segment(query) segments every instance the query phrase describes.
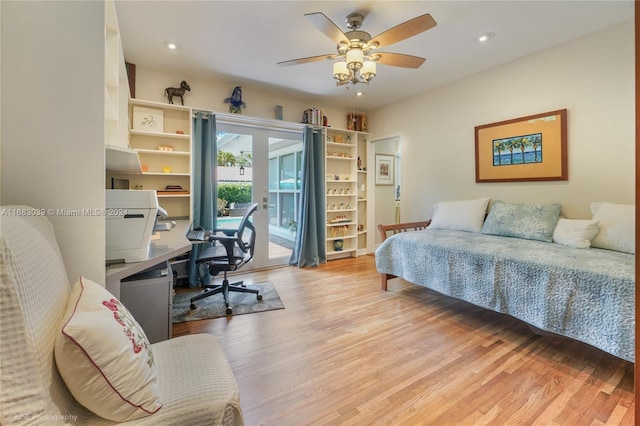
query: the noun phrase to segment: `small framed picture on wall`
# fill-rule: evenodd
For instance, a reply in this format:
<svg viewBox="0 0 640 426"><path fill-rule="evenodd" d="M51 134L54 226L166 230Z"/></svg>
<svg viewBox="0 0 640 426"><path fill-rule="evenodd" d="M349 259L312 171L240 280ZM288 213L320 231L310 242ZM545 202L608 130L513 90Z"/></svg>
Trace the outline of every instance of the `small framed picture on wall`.
<svg viewBox="0 0 640 426"><path fill-rule="evenodd" d="M376 154L375 159L375 181L376 185L394 185L394 157L391 155L380 154Z"/></svg>

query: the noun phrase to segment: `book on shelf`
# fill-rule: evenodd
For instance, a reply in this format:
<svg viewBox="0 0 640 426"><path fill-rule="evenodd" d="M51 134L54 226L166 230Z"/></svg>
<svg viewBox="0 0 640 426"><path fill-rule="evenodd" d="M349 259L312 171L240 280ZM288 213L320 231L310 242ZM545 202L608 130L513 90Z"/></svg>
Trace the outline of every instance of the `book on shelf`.
<svg viewBox="0 0 640 426"><path fill-rule="evenodd" d="M183 189L181 185L168 185L162 190L158 190L157 193L159 195L184 195L189 194L189 191Z"/></svg>
<svg viewBox="0 0 640 426"><path fill-rule="evenodd" d="M315 107L307 109L303 112L303 117L302 122L308 124L319 126L327 126L328 124L327 117L323 114L323 110Z"/></svg>

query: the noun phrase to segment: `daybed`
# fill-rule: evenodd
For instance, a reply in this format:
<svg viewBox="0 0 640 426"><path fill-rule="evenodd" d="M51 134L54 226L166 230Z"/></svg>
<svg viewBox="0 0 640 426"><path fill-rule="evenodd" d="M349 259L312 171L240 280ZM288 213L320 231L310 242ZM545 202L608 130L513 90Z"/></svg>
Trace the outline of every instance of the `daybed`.
<svg viewBox="0 0 640 426"><path fill-rule="evenodd" d="M376 266L382 277L382 289L387 291L387 280L397 276L411 282L494 311L511 315L540 329L582 341L623 359L634 361L635 307L635 255L610 249L593 248L576 248L554 242L497 235L485 232L491 217L491 211L483 227L464 230L452 229L460 226L435 226L429 221L385 226L379 225L384 240L376 251ZM593 222L601 228L610 223L606 218L594 216ZM618 217L613 225L622 223ZM438 212L434 208L434 222ZM387 238L387 231L394 234ZM480 223L485 215L483 210Z"/></svg>
<svg viewBox="0 0 640 426"><path fill-rule="evenodd" d="M104 288L83 278L72 286L68 280L51 224L45 217L26 216L40 210L17 206L0 206L0 392L0 425L42 425L46 424L111 425L121 422L138 425L243 425L243 417L240 407L237 384L223 351L213 336L205 334L184 336L149 345L147 339L119 304ZM98 301L85 310L85 305L93 302L88 294L100 294ZM101 417L84 407L84 403L101 412Z"/></svg>

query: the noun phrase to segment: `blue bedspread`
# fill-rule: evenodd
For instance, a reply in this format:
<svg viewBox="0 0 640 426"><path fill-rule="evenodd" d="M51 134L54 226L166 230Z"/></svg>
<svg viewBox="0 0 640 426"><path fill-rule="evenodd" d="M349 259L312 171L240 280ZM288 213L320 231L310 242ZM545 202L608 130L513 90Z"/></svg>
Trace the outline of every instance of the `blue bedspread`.
<svg viewBox="0 0 640 426"><path fill-rule="evenodd" d="M384 241L375 252L378 272L396 275L410 281L488 309L511 315L539 328L585 342L626 360L634 361L635 307L635 255L593 248L587 249L575 249L558 244L458 231L438 230L424 230L393 235Z"/></svg>

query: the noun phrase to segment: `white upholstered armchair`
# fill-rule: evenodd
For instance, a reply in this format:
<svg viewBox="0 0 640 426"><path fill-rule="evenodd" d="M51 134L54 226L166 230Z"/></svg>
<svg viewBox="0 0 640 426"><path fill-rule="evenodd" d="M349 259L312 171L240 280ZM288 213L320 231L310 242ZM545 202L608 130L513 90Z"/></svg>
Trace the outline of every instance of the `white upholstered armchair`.
<svg viewBox="0 0 640 426"><path fill-rule="evenodd" d="M72 287L69 283L51 225L45 217L0 217L0 425L74 424L81 425L110 425L114 422L98 416L78 403L69 390L58 369L54 354L54 347L59 337ZM157 376L157 394L162 407L155 412L126 423L140 425L243 425L243 418L239 402L237 385L225 356L214 337L210 335L200 334L180 337L151 345Z"/></svg>

